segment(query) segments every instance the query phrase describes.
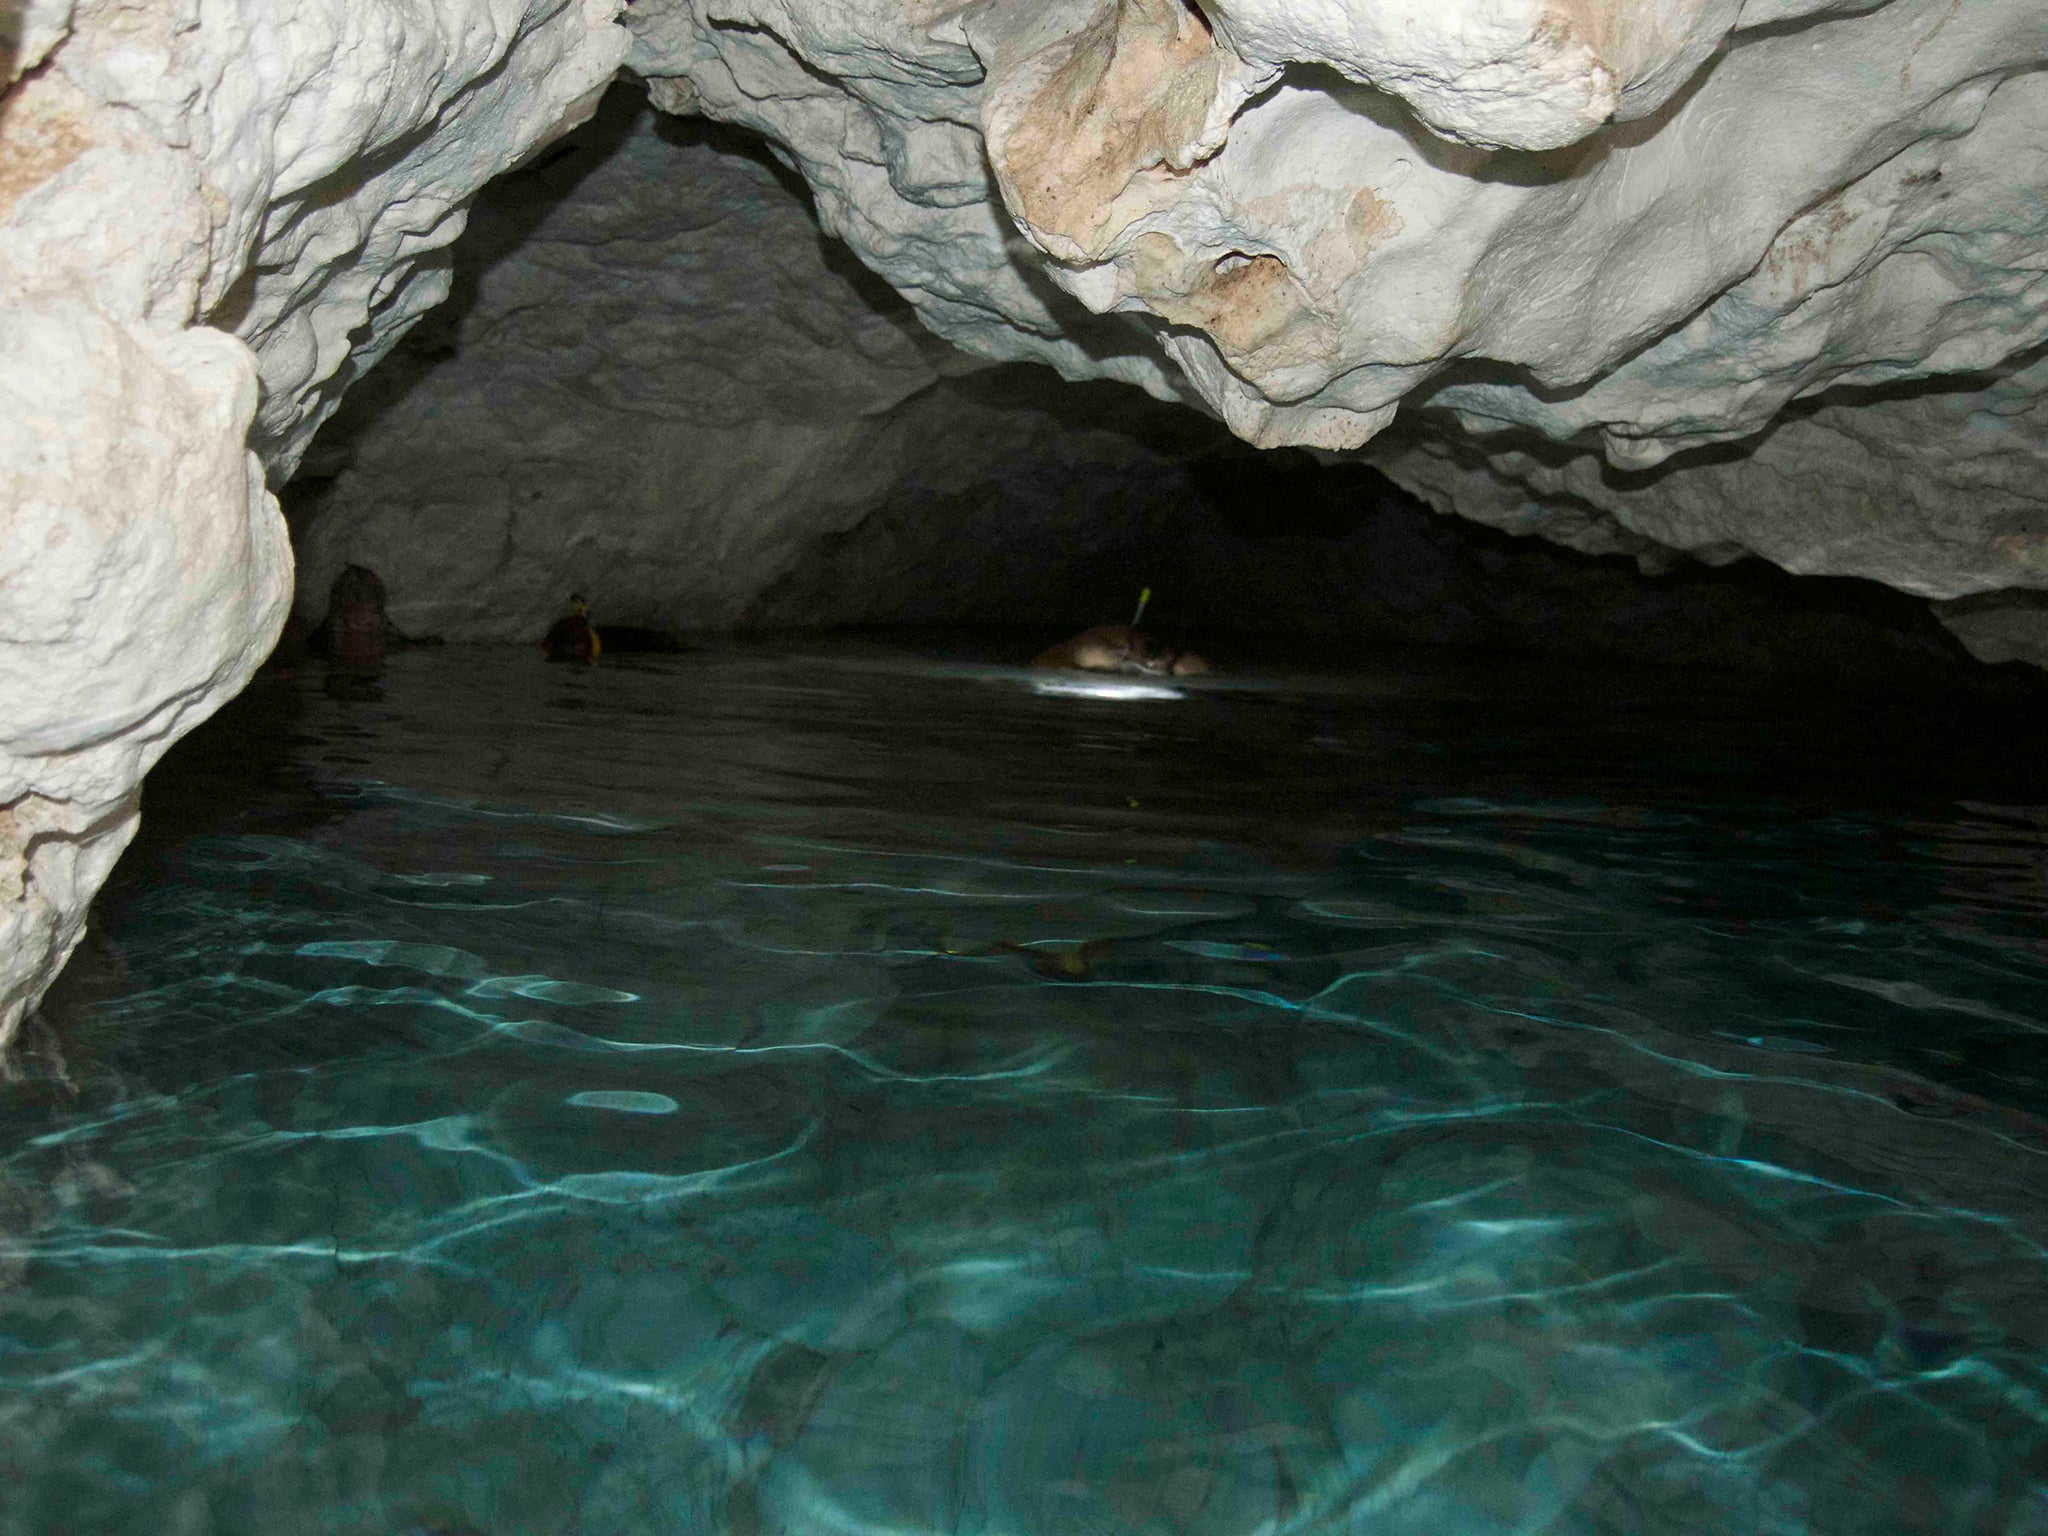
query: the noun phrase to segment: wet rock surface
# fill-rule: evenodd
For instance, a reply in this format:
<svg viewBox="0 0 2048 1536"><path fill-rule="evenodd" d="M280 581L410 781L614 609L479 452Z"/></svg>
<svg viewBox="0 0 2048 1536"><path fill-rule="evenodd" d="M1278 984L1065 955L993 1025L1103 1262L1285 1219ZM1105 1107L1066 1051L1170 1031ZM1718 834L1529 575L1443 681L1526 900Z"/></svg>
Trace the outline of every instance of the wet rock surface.
<svg viewBox="0 0 2048 1536"><path fill-rule="evenodd" d="M281 479L343 388L447 289L438 252L460 232L466 200L540 140L580 120L615 70L624 42L608 4L504 0L275 6L232 0L197 12L164 0L36 3L10 9L0 49L0 644L0 1046L81 936L87 904L132 831L140 778L166 747L244 685L285 623L291 556L265 471Z"/></svg>
<svg viewBox="0 0 2048 1536"><path fill-rule="evenodd" d="M1933 598L2042 587L2043 375L2035 353L2048 327L2038 256L2048 239L2039 199L2048 21L2027 1L1770 6L1593 4L1562 14L1537 6L1294 6L1278 0L1088 0L901 8L804 0L647 0L633 9L633 60L662 104L751 125L785 145L816 191L823 223L915 302L926 323L967 349L1202 399L1252 442L1356 449L1440 508L1598 552L1760 553L1793 572L1863 575Z"/></svg>

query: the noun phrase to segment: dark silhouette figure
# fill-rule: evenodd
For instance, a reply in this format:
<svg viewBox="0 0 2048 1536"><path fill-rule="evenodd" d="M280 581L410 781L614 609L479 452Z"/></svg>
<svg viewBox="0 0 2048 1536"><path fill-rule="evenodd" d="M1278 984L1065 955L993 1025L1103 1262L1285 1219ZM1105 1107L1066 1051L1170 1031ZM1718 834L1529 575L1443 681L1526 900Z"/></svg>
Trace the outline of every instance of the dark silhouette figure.
<svg viewBox="0 0 2048 1536"><path fill-rule="evenodd" d="M331 589L328 613L311 638L310 649L329 660L324 688L333 697L349 699L373 699L381 696L378 683L388 652L417 643L398 630L386 615L386 588L376 573L361 565L349 565L338 575Z"/></svg>
<svg viewBox="0 0 2048 1536"><path fill-rule="evenodd" d="M331 589L328 614L314 637L314 648L331 659L360 672L374 672L381 667L390 649L404 647L407 639L392 625L386 613L387 592L381 579L365 566L349 565L338 575Z"/></svg>
<svg viewBox="0 0 2048 1536"><path fill-rule="evenodd" d="M571 594L569 612L555 622L541 643L541 649L549 661L566 661L593 662L601 656L602 644L597 628L590 622L588 601L579 594Z"/></svg>

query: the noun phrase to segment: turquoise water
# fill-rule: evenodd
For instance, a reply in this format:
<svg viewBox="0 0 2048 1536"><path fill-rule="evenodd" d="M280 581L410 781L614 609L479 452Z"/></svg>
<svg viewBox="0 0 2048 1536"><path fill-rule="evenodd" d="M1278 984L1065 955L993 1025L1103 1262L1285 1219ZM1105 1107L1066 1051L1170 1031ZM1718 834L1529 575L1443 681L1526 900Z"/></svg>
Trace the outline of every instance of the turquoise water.
<svg viewBox="0 0 2048 1536"><path fill-rule="evenodd" d="M2048 1532L2048 819L2031 752L1898 699L1773 705L1684 682L1418 670L1118 699L1038 694L1019 672L853 648L809 660L745 648L572 671L493 652L400 655L379 686L332 698L316 673L263 685L169 761L44 1044L0 1103L0 1531L185 1533L1414 1533Z"/></svg>

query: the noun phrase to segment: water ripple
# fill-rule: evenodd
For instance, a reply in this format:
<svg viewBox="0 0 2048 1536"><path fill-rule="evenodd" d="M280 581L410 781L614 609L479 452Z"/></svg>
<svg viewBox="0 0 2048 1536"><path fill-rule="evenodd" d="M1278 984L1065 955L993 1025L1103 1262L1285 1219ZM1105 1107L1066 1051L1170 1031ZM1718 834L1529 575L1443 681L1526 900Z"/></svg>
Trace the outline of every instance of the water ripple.
<svg viewBox="0 0 2048 1536"><path fill-rule="evenodd" d="M1348 703L1217 692L1144 714L904 672L830 674L716 659L567 677L430 654L399 659L376 717L310 695L295 751L314 765L233 827L159 848L102 921L120 960L77 1028L73 1077L0 1100L0 1521L8 1532L730 1532L1533 1533L1566 1536L2045 1530L2048 1070L2039 809L1987 797L1951 816L1684 798L1653 778L1590 789L1588 759L1546 782L1519 740L1479 763L1468 715L1402 715L1398 688ZM487 759L459 721L491 718Z"/></svg>

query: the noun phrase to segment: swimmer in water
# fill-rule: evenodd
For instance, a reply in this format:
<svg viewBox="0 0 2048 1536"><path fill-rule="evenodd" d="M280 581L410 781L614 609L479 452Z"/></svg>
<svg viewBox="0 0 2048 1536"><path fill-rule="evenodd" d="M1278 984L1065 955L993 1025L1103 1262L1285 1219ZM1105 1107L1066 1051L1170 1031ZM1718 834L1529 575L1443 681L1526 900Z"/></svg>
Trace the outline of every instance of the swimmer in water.
<svg viewBox="0 0 2048 1536"><path fill-rule="evenodd" d="M405 639L390 622L386 614L387 592L381 579L367 567L352 564L344 568L331 587L328 615L313 638L314 647L343 666L367 673L380 669L391 647L404 645Z"/></svg>
<svg viewBox="0 0 2048 1536"><path fill-rule="evenodd" d="M1156 676L1190 676L1210 672L1210 664L1196 652L1171 650L1140 630L1124 625L1097 626L1041 653L1030 663L1033 670L1076 670Z"/></svg>
<svg viewBox="0 0 2048 1536"><path fill-rule="evenodd" d="M549 661L568 661L595 662L601 654L602 644L598 631L589 619L589 604L581 594L571 594L569 611L552 626L539 646Z"/></svg>
<svg viewBox="0 0 2048 1536"><path fill-rule="evenodd" d="M1033 670L1066 670L1099 671L1156 676L1189 676L1207 673L1212 670L1206 659L1191 651L1175 652L1136 627L1151 596L1149 587L1142 590L1131 624L1097 626L1041 653L1031 664Z"/></svg>

